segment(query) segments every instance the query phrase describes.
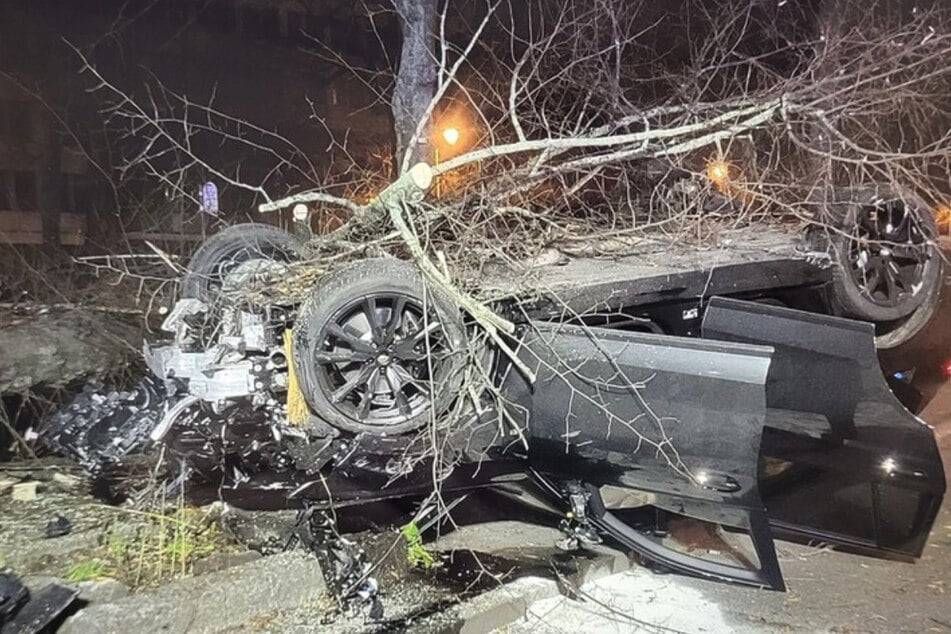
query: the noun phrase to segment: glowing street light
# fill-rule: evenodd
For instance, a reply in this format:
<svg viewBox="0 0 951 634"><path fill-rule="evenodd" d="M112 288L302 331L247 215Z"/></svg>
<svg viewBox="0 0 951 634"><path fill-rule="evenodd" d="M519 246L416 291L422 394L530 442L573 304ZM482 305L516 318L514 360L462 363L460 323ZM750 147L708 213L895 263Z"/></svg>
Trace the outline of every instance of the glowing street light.
<svg viewBox="0 0 951 634"><path fill-rule="evenodd" d="M450 146L454 146L459 142L461 134L458 128L452 127L448 127L442 130L442 137L445 142Z"/></svg>
<svg viewBox="0 0 951 634"><path fill-rule="evenodd" d="M707 166L707 176L716 186L723 186L730 180L730 169L728 164L721 160L711 160Z"/></svg>

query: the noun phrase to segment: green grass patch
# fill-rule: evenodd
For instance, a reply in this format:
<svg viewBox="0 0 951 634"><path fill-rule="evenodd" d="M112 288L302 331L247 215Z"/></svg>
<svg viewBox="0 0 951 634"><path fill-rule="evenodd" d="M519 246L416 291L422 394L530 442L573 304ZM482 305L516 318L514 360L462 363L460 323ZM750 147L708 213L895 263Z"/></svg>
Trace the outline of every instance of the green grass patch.
<svg viewBox="0 0 951 634"><path fill-rule="evenodd" d="M134 588L154 587L169 579L190 574L195 562L217 551L227 552L233 549L221 533L216 520L206 510L187 507L179 507L167 513L124 510L116 509L120 514L109 526L102 544L97 550L71 565L66 575L70 581L81 581L105 577L113 577Z"/></svg>
<svg viewBox="0 0 951 634"><path fill-rule="evenodd" d="M411 522L400 528L400 533L406 544L406 555L407 559L412 566L428 570L434 567L437 562L433 554L426 549L422 542L420 530L415 522Z"/></svg>
<svg viewBox="0 0 951 634"><path fill-rule="evenodd" d="M65 576L66 580L75 583L100 579L109 576L107 570L106 564L99 560L92 560L73 563L69 568Z"/></svg>

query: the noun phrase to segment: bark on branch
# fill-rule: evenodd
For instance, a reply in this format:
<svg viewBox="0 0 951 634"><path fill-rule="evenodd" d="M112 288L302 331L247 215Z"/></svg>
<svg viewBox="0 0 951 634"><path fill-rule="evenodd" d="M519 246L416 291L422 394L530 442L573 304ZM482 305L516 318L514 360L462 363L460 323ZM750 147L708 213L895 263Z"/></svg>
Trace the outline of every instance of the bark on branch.
<svg viewBox="0 0 951 634"><path fill-rule="evenodd" d="M391 185L381 192L370 209L385 210L397 231L408 247L413 258L427 279L435 286L450 296L460 307L471 315L485 330L494 343L506 354L530 382L534 382L536 376L520 359L499 333L514 334L514 324L491 311L488 307L460 289L454 284L447 272L435 264L422 246L416 233L406 218L406 211L420 203L433 183L433 170L428 164L418 163Z"/></svg>

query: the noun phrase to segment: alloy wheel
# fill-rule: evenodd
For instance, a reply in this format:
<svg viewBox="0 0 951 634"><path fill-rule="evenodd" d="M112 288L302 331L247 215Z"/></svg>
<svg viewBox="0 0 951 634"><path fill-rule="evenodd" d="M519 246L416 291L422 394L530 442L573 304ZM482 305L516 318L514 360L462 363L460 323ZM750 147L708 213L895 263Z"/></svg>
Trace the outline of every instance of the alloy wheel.
<svg viewBox="0 0 951 634"><path fill-rule="evenodd" d="M318 385L332 406L346 416L360 423L381 426L401 423L419 414L431 405L434 385L439 385L446 358L451 351L436 312L425 309L417 299L397 293L385 293L363 297L348 304L334 314L320 333L321 344L312 359L317 367Z"/></svg>

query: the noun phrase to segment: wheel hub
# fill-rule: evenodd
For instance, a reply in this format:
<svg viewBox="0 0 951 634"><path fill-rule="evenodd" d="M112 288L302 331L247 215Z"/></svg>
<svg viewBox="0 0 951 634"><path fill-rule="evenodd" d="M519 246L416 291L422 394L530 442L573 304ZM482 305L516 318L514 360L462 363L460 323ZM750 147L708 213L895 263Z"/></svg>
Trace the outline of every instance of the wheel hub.
<svg viewBox="0 0 951 634"><path fill-rule="evenodd" d="M322 344L316 358L318 384L329 402L341 413L359 422L383 425L400 423L419 414L430 405L433 384L438 383L441 366L440 360L446 351L446 343L436 316L427 313L417 299L393 293L374 295L355 300L336 313L325 327L320 336Z"/></svg>
<svg viewBox="0 0 951 634"><path fill-rule="evenodd" d="M852 265L851 276L864 295L874 303L884 306L895 306L901 304L910 295L916 294L921 287L924 265L928 258L926 237L914 219L914 213L899 200L894 200L863 210L858 218L853 234L851 259Z"/></svg>

